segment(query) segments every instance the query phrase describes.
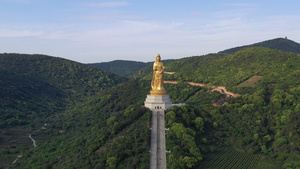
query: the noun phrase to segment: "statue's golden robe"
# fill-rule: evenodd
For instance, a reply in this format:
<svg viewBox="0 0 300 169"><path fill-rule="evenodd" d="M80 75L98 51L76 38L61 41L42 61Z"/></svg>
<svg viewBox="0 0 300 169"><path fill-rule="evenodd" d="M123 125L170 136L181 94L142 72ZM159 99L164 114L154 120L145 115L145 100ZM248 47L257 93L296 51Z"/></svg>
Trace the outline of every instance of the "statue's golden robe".
<svg viewBox="0 0 300 169"><path fill-rule="evenodd" d="M151 83L152 91L150 91L151 95L165 95L166 93L166 92L163 86L164 76L164 68L162 61L161 63L161 58L159 54L158 54L156 58L156 60L153 65L153 78Z"/></svg>

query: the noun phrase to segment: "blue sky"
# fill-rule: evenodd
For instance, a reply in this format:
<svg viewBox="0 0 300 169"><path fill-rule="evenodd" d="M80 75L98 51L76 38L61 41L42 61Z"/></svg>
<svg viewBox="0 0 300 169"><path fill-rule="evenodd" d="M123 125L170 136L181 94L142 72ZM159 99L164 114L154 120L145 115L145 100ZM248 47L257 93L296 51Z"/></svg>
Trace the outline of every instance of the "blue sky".
<svg viewBox="0 0 300 169"><path fill-rule="evenodd" d="M293 41L300 42L300 0L271 0L212 0L208 1L194 0L150 0L103 1L99 0L0 0L0 53L16 53L43 54L60 57L84 63L92 63L119 60L154 61L157 53L161 54L162 59L175 59L217 52L229 48L250 44L280 37L287 37Z"/></svg>

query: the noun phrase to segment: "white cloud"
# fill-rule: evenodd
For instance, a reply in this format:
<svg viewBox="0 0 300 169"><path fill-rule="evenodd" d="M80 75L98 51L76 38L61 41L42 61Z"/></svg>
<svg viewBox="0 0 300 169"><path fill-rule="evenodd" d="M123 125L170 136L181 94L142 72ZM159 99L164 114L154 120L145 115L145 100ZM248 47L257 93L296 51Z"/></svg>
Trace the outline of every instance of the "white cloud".
<svg viewBox="0 0 300 169"><path fill-rule="evenodd" d="M1 0L4 2L6 2L18 4L26 4L31 2L34 0ZM2 1L0 1L0 2L1 2Z"/></svg>
<svg viewBox="0 0 300 169"><path fill-rule="evenodd" d="M38 32L33 31L23 30L6 30L2 29L1 31L0 29L0 37L35 37L43 35L43 32L37 31Z"/></svg>
<svg viewBox="0 0 300 169"><path fill-rule="evenodd" d="M81 62L93 62L106 61L118 59L127 59L145 61L153 60L158 52L162 55L163 59L205 54L219 51L236 46L245 45L273 38L286 36L299 42L300 28L300 16L269 16L254 16L251 6L255 6L255 4L226 4L234 7L219 8L207 12L203 11L199 11L188 13L188 17L183 18L172 18L160 17L142 12L136 13L127 10L111 9L112 8L132 5L126 2L105 2L103 3L86 3L79 6L75 5L77 9L71 9L69 15L62 16L64 22L55 22L44 25L33 24L27 25L2 26L0 30L0 45L3 50L11 48L13 52L20 51L24 53L41 53L64 57ZM33 37L22 40L17 39L14 43L6 43L9 37ZM1 39L1 37L8 37Z"/></svg>
<svg viewBox="0 0 300 169"><path fill-rule="evenodd" d="M114 7L118 7L127 6L131 4L127 2L101 2L99 3L87 3L87 6L92 7L110 7L110 8Z"/></svg>
<svg viewBox="0 0 300 169"><path fill-rule="evenodd" d="M77 35L73 33L66 33L62 31L56 31L52 32L45 33L41 36L39 37L43 39L56 40L67 39L71 39Z"/></svg>
<svg viewBox="0 0 300 169"><path fill-rule="evenodd" d="M236 7L252 7L257 6L257 4L251 3L232 3L228 4L224 4L227 6Z"/></svg>
<svg viewBox="0 0 300 169"><path fill-rule="evenodd" d="M95 41L95 40L99 42L101 41L105 43L106 44L110 43L115 44L131 41L131 42L136 41L146 41L146 39L152 39L157 38L159 39L173 32L178 30L182 25L182 23L175 23L161 24L153 22L126 21L122 21L112 26L110 26L99 29L91 30L77 34L74 40L79 41L83 41L87 42L91 41Z"/></svg>

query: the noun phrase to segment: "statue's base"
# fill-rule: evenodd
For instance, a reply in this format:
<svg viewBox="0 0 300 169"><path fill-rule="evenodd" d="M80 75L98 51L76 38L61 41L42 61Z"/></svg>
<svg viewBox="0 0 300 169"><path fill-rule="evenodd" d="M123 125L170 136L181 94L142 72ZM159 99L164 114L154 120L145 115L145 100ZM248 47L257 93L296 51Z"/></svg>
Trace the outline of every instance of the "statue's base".
<svg viewBox="0 0 300 169"><path fill-rule="evenodd" d="M157 109L158 110L165 110L169 108L170 107L172 107L172 103L169 95L147 95L147 97L144 103L145 103L145 107L149 108L149 109L153 110Z"/></svg>
<svg viewBox="0 0 300 169"><path fill-rule="evenodd" d="M153 95L157 96L166 95L166 90L152 90L151 89L150 94Z"/></svg>

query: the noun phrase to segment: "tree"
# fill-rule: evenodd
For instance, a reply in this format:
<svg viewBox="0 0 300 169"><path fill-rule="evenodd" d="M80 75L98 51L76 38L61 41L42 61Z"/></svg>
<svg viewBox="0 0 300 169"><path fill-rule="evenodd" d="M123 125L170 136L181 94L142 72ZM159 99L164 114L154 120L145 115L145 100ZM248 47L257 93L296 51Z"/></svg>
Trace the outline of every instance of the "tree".
<svg viewBox="0 0 300 169"><path fill-rule="evenodd" d="M190 168L194 167L197 162L197 161L198 160L193 157L185 156L182 160L188 168Z"/></svg>
<svg viewBox="0 0 300 169"><path fill-rule="evenodd" d="M108 119L107 120L107 125L113 125L115 123L116 119L116 118L117 117L113 116Z"/></svg>
<svg viewBox="0 0 300 169"><path fill-rule="evenodd" d="M107 163L109 168L114 169L116 168L117 164L117 158L115 157L110 157L106 160L106 164Z"/></svg>
<svg viewBox="0 0 300 169"><path fill-rule="evenodd" d="M193 122L195 126L195 128L199 130L201 132L205 131L204 130L204 122L202 118L200 117L196 117L194 121Z"/></svg>

